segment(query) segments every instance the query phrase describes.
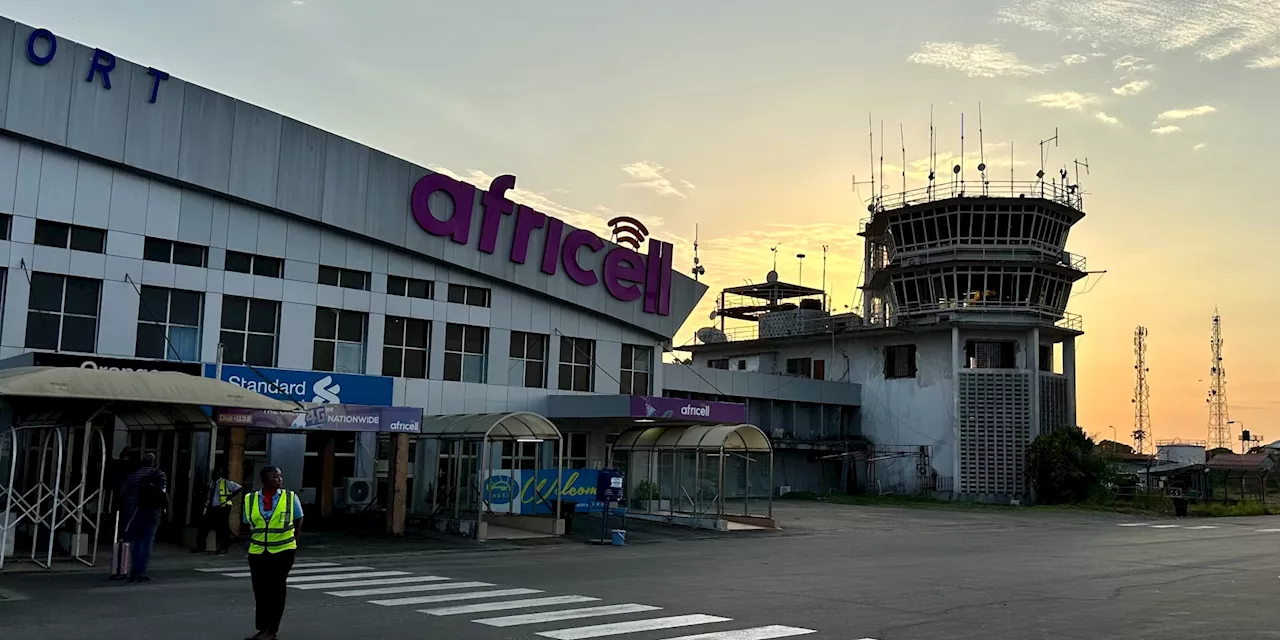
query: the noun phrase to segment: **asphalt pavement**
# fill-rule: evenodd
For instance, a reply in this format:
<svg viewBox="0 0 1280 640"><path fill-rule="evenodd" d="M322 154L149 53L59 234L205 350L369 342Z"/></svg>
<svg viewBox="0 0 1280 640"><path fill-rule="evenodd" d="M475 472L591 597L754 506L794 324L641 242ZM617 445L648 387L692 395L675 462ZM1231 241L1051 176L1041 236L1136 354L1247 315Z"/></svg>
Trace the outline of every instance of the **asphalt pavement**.
<svg viewBox="0 0 1280 640"><path fill-rule="evenodd" d="M1280 638L1270 615L1280 574L1280 517L1198 520L1146 520L1099 514L987 509L898 509L791 503L778 507L786 535L669 536L660 542L619 547L571 544L479 551L333 556L301 552L280 637L319 640L360 638L472 640L609 638L619 640L765 640L777 638L1028 640L1035 638L1213 640ZM59 640L172 637L184 640L239 639L251 634L253 601L243 559L232 555L159 562L150 584L107 583L101 571L0 574L0 638Z"/></svg>

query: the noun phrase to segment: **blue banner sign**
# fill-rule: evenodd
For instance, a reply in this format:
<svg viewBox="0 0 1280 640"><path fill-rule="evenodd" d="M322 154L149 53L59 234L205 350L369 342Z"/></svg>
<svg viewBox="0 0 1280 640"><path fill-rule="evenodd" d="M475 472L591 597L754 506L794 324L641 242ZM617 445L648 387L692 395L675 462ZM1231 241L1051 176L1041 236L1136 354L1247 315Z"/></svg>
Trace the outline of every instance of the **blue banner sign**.
<svg viewBox="0 0 1280 640"><path fill-rule="evenodd" d="M222 366L221 379L258 393L277 399L307 403L346 404L372 406L389 406L393 403L394 380L388 377L309 371L227 365ZM216 377L216 365L205 364L205 377Z"/></svg>
<svg viewBox="0 0 1280 640"><path fill-rule="evenodd" d="M598 471L591 469L563 469L563 489L558 481L556 469L534 470L494 470L485 484L484 498L495 513L510 513L528 515L553 513L558 495L564 500L578 503L576 511L587 511L588 503L595 497Z"/></svg>

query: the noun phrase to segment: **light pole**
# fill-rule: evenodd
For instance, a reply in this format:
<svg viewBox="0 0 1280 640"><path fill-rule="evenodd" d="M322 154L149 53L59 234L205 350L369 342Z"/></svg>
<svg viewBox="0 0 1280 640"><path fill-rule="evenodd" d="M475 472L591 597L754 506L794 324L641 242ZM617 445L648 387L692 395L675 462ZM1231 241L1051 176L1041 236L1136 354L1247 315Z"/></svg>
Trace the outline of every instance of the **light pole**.
<svg viewBox="0 0 1280 640"><path fill-rule="evenodd" d="M1241 429L1241 453L1246 455L1249 441L1249 434L1243 422L1233 420L1229 420L1228 425L1239 424Z"/></svg>

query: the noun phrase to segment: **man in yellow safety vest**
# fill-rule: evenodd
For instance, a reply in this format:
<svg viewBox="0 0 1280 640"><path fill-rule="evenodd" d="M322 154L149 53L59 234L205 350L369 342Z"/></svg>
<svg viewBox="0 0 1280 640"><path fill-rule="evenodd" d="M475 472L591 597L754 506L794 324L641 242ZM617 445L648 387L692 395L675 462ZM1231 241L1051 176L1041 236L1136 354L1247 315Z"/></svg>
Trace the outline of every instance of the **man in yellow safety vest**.
<svg viewBox="0 0 1280 640"><path fill-rule="evenodd" d="M224 470L216 469L212 475L212 480L207 489L208 496L198 530L195 545L191 553L201 553L206 550L208 536L211 530L216 533L216 550L218 554L227 554L231 535L230 524L231 508L235 499L244 489L241 485L227 478Z"/></svg>
<svg viewBox="0 0 1280 640"><path fill-rule="evenodd" d="M262 490L245 495L242 522L242 537L247 529L249 538L248 557L256 608L255 614L257 634L245 640L275 640L286 603L287 579L294 563L297 546L297 537L303 518L303 509L296 494L283 488L283 477L279 467L267 466L260 471Z"/></svg>

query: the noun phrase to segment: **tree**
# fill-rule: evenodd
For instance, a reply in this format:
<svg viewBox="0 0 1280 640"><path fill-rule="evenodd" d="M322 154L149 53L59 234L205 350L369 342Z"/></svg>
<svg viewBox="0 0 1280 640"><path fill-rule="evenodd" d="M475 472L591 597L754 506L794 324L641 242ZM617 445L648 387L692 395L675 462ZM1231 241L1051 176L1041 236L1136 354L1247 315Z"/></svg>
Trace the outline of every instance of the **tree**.
<svg viewBox="0 0 1280 640"><path fill-rule="evenodd" d="M1109 474L1109 467L1106 460L1096 448L1093 441L1079 427L1067 427L1041 434L1032 442L1027 455L1027 474L1039 503L1050 504L1083 502L1104 486Z"/></svg>

